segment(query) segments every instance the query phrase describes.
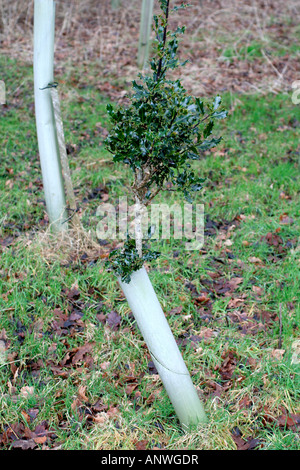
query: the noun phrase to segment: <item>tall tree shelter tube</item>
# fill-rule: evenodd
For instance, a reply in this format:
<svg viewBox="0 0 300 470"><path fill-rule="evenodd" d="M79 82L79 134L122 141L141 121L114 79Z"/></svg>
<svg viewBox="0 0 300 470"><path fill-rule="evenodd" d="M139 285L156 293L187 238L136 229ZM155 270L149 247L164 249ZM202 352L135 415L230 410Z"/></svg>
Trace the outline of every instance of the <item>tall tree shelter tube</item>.
<svg viewBox="0 0 300 470"><path fill-rule="evenodd" d="M67 227L64 222L67 218L65 196L58 143L56 131L55 119L50 90L51 84L53 84L54 40L55 12L55 4L53 0L35 0L34 5L34 90L36 123L38 142L45 200L49 221L55 231L60 231Z"/></svg>
<svg viewBox="0 0 300 470"><path fill-rule="evenodd" d="M119 283L124 293L143 337L147 345L152 358L168 395L174 407L175 411L184 430L188 430L195 426L206 422L206 415L202 404L199 398L176 342L152 285L144 266L140 270L133 272L129 283L123 282L119 277Z"/></svg>

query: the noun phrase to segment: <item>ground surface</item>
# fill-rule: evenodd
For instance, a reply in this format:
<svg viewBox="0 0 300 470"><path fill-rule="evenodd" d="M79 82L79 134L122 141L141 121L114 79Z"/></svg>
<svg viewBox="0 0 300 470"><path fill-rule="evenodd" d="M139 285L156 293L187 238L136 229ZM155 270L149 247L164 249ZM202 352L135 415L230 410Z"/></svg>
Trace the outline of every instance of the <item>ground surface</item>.
<svg viewBox="0 0 300 470"><path fill-rule="evenodd" d="M115 279L103 263L115 243L96 242L97 208L104 200L117 206L120 196L130 193L130 174L114 163L102 144L109 128L106 112L106 103L126 102L131 80L135 78L139 15L138 2L124 2L122 9L113 12L107 2L57 2L57 21L55 67L60 92L67 147L79 212L84 230L56 241L49 235L38 154L34 116L32 57L32 3L6 2L2 5L1 68L7 91L7 102L1 109L2 164L0 171L0 356L1 378L0 447L7 449L300 449L299 434L299 197L299 105L292 102L292 83L299 79L299 31L296 2L232 1L197 2L183 18L188 29L182 47L182 57L191 60L182 74L186 88L197 96L221 94L230 116L218 129L224 137L222 144L197 164L197 169L207 180L196 202L205 204L205 244L200 252L187 252L183 241L173 240L153 243L163 254L149 271L158 296L209 416L209 426L187 434L182 433L149 355ZM157 202L183 202L171 193L162 193Z"/></svg>

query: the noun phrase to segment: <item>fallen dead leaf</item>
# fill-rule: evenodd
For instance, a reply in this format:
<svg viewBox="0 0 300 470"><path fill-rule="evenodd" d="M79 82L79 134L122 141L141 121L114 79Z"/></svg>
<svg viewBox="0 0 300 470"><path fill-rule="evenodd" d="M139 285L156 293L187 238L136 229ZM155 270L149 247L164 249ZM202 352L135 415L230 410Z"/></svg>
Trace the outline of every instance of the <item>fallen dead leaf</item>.
<svg viewBox="0 0 300 470"><path fill-rule="evenodd" d="M30 416L23 410L21 410L21 413L23 417L27 422L28 424L30 421Z"/></svg>
<svg viewBox="0 0 300 470"><path fill-rule="evenodd" d="M94 422L98 424L103 424L108 420L108 416L107 413L103 412L101 412L99 413L93 417Z"/></svg>
<svg viewBox="0 0 300 470"><path fill-rule="evenodd" d="M295 414L289 413L289 414L285 411L284 413L277 418L277 423L280 427L284 428L291 429L294 431L298 431L299 430L300 422L300 416L299 414Z"/></svg>
<svg viewBox="0 0 300 470"><path fill-rule="evenodd" d="M281 215L280 216L279 218L280 224L285 225L289 225L293 224L294 221L292 217L291 217L286 213L285 213Z"/></svg>
<svg viewBox="0 0 300 470"><path fill-rule="evenodd" d="M112 311L107 315L106 321L109 326L112 330L116 330L120 327L121 321L121 316L116 313L118 312Z"/></svg>
<svg viewBox="0 0 300 470"><path fill-rule="evenodd" d="M255 449L258 445L259 447L260 441L257 439L253 439L252 437L246 438L247 440L241 437L241 432L237 427L232 430L232 437L237 447L237 450L248 450Z"/></svg>
<svg viewBox="0 0 300 470"><path fill-rule="evenodd" d="M211 300L209 296L208 297L206 293L203 293L203 294L195 298L194 301L197 304L205 304L209 302Z"/></svg>
<svg viewBox="0 0 300 470"><path fill-rule="evenodd" d="M119 411L117 407L111 406L110 407L107 411L107 415L110 417L113 417L119 413Z"/></svg>
<svg viewBox="0 0 300 470"><path fill-rule="evenodd" d="M230 287L230 291L232 292L236 289L239 284L243 282L244 279L241 277L232 277L227 283Z"/></svg>
<svg viewBox="0 0 300 470"><path fill-rule="evenodd" d="M214 337L218 336L218 332L210 328L206 327L201 327L199 334L200 338L204 340L204 342L210 341L212 337Z"/></svg>
<svg viewBox="0 0 300 470"><path fill-rule="evenodd" d="M138 450L146 450L146 448L148 444L148 440L142 440L135 443L135 449Z"/></svg>
<svg viewBox="0 0 300 470"><path fill-rule="evenodd" d="M85 386L80 386L78 390L78 394L79 398L83 400L84 402L88 402L89 400L85 393L86 392L86 388L88 387Z"/></svg>
<svg viewBox="0 0 300 470"><path fill-rule="evenodd" d="M261 259L257 257L249 257L248 260L250 263L256 264L260 264L262 265L263 263Z"/></svg>
<svg viewBox="0 0 300 470"><path fill-rule="evenodd" d="M46 442L47 438L47 437L45 434L44 436L38 437L36 437L33 439L36 444L42 444Z"/></svg>
<svg viewBox="0 0 300 470"><path fill-rule="evenodd" d="M246 298L245 294L244 294L239 298L232 298L228 303L228 308L236 308L240 306L244 303Z"/></svg>
<svg viewBox="0 0 300 470"><path fill-rule="evenodd" d="M259 296L263 295L264 294L264 290L261 287L257 286L252 286L252 291Z"/></svg>
<svg viewBox="0 0 300 470"><path fill-rule="evenodd" d="M28 398L28 397L33 395L34 393L34 387L32 386L25 386L21 388L20 393L23 397Z"/></svg>
<svg viewBox="0 0 300 470"><path fill-rule="evenodd" d="M75 398L75 400L71 403L71 407L72 411L74 411L75 412L81 405L82 404L79 398Z"/></svg>
<svg viewBox="0 0 300 470"><path fill-rule="evenodd" d="M107 370L109 368L110 364L110 363L111 362L108 361L104 362L100 364L100 368L103 370Z"/></svg>
<svg viewBox="0 0 300 470"><path fill-rule="evenodd" d="M33 449L35 448L37 444L34 440L35 439L24 440L26 439L19 439L12 442L11 445L14 448L20 448L23 450Z"/></svg>
<svg viewBox="0 0 300 470"><path fill-rule="evenodd" d="M284 353L285 355L285 350L283 349L273 349L271 352L271 356L278 360L282 360Z"/></svg>
<svg viewBox="0 0 300 470"><path fill-rule="evenodd" d="M169 315L173 315L180 314L182 311L183 310L183 306L181 305L176 307L175 307L169 311Z"/></svg>

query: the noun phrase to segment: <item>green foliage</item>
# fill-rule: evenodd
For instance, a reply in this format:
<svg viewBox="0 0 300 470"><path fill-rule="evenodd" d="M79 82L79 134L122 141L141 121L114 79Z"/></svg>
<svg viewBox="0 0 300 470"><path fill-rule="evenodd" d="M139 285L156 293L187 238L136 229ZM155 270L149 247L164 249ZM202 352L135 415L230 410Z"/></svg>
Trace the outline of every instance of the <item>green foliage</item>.
<svg viewBox="0 0 300 470"><path fill-rule="evenodd" d="M124 282L129 283L131 279L131 273L138 270L142 268L143 264L157 258L160 254L159 252L151 251L146 247L143 250L143 254L141 258L136 249L135 244L135 240L129 238L124 244L123 250L114 250L110 253L107 265L112 268L116 275L121 277L121 280Z"/></svg>
<svg viewBox="0 0 300 470"><path fill-rule="evenodd" d="M179 27L173 32L168 31L169 6L170 0L160 0L162 15L154 16L155 44L155 53L150 63L151 72L147 75L139 74L139 82L133 80L132 85L133 93L129 107L120 106L115 108L111 105L107 105L107 111L112 124L112 130L106 141L106 147L114 156L115 162L122 162L129 166L133 172L135 179L132 189L137 200L144 206L150 203L157 193L166 187L166 183L172 184L172 190L179 190L189 202L193 202L192 193L201 189L204 179L192 169L191 162L200 159L204 151L208 150L214 147L221 141L221 137L214 136L213 131L216 120L225 118L227 113L221 106L221 97L217 96L209 102L198 97L190 96L179 80L171 80L166 77L167 72L185 64L180 62L177 55L178 47L178 35L185 33L185 27ZM188 7L183 3L180 7L174 7L172 11Z"/></svg>
<svg viewBox="0 0 300 470"><path fill-rule="evenodd" d="M113 129L106 141L107 148L114 156L114 160L129 165L134 172L139 169L142 173L142 184L135 187L140 198L144 204L167 182L171 182L175 187L183 192L185 197L191 202L191 192L200 190L204 179L198 177L191 168L190 161L200 159L203 151L213 148L221 141L221 137L212 136L215 121L226 117L226 111L221 108L221 99L218 95L211 103L189 95L179 80L167 80L166 75L167 71L177 68L181 65L177 56L178 42L178 34L184 33L185 27L178 27L174 33L167 32L169 2L161 0L162 15L154 17L154 27L156 35L156 53L150 64L152 75L145 75L139 74L140 82L132 81L133 94L130 105L126 108L121 106L115 109L109 104L107 108L108 114L113 125ZM180 8L186 8L183 3ZM180 9L176 6L173 10ZM152 187L156 186L155 192Z"/></svg>
<svg viewBox="0 0 300 470"><path fill-rule="evenodd" d="M144 77L144 86L133 83L134 94L131 107L115 110L110 104L108 107L108 113L114 125L114 129L107 139L107 147L114 155L115 161L122 161L130 166L132 170L141 169L146 166L150 169L151 176L144 184L146 199L150 197L153 184L162 187L165 182L170 181L182 191L187 199L191 200L190 192L201 189L204 180L196 176L195 172L191 168L190 161L199 159L202 151L210 149L220 142L221 138L211 137L215 119L223 118L226 114L224 110L219 111L220 97L216 98L212 104L208 103L204 104L202 100L187 95L185 90L179 81L164 80L154 81L152 77Z"/></svg>

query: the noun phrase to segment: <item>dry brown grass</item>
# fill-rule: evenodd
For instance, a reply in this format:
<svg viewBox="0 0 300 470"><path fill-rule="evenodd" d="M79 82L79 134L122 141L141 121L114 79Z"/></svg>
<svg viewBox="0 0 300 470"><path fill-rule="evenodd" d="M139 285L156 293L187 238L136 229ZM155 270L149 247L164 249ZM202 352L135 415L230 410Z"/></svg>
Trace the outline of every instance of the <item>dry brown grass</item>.
<svg viewBox="0 0 300 470"><path fill-rule="evenodd" d="M19 238L19 242L15 249L19 246L21 248L25 246L33 253L35 253L47 263L52 263L58 260L63 266L75 260L79 260L84 255L85 259L89 259L94 260L100 257L105 258L106 254L105 250L95 241L91 232L86 230L80 226L74 228L70 227L67 230L56 233L52 233L50 225L46 230L39 229L37 233L31 233Z"/></svg>
<svg viewBox="0 0 300 470"><path fill-rule="evenodd" d="M235 450L236 448L230 432L230 415L223 410L219 411L220 403L215 409L211 408L210 412L211 420L209 424L204 427L200 426L194 431L187 433L181 433L181 437L166 437L172 435L172 430L170 427L170 433L163 434L157 431L143 429L142 434L142 438L147 442L158 442L164 445L164 450L187 450L191 449L204 450ZM119 429L116 429L112 422L104 415L99 417L99 421L88 434L83 435L82 438L88 448L95 450L110 450L117 449L136 450L136 444L141 438L141 430L136 422L127 423L119 416ZM114 442L112 446L112 433L114 436Z"/></svg>
<svg viewBox="0 0 300 470"><path fill-rule="evenodd" d="M242 2L238 0L193 0L193 6L184 13L183 21L187 28L187 33L181 47L182 56L190 61L185 70L184 82L189 91L198 94L228 90L234 92L290 92L292 82L299 78L299 53L291 54L291 47L296 49L300 6L298 0L247 0ZM123 0L121 9L111 10L110 0L65 1L57 0L56 15L56 45L55 62L58 70L67 66L76 67L80 64L95 62L99 65L99 77L126 77L131 80L137 72L136 60L139 29L140 0ZM0 21L1 29L0 38L3 53L28 61L32 61L33 1L21 2L14 0L1 0L0 11L1 17ZM243 47L247 52L247 47L256 42L261 45L261 55L252 60L245 54L241 57L239 52ZM226 50L232 51L230 60L223 55ZM176 23L179 18L175 16L172 21ZM280 54L275 53L280 49Z"/></svg>

